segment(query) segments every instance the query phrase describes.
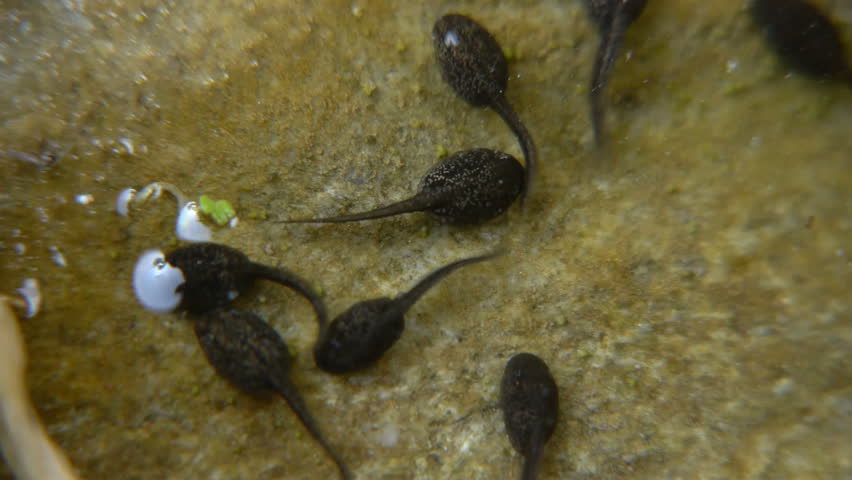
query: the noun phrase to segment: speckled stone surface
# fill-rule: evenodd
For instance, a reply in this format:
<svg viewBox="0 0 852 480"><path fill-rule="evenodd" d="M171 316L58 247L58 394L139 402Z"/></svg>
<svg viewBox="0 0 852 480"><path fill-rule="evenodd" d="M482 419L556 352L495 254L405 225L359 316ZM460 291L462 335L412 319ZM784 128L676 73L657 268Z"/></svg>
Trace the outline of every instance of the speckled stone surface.
<svg viewBox="0 0 852 480"><path fill-rule="evenodd" d="M47 170L0 155L0 290L11 293L28 276L42 281L44 312L21 323L30 353L30 382L37 409L84 479L334 479L335 469L281 400L248 398L227 384L207 365L186 318L148 313L134 299L129 279L137 256L150 247L174 247L175 203L163 197L125 219L113 213L118 191L157 180L172 182L195 198L204 193L231 201L241 219L236 228L216 231L216 240L238 248L259 262L284 265L320 285L333 315L359 300L398 293L440 265L504 245L507 256L454 273L420 300L408 314L405 334L378 365L361 374L337 379L315 368L310 350L317 331L309 304L291 292L266 282L236 303L265 317L287 341L296 357L292 377L330 440L360 479L515 479L521 466L493 406L506 360L517 351L532 351L547 362L560 388L560 423L546 450L541 479L823 479L852 477L852 311L849 288L852 283L852 91L788 73L770 53L739 2L653 1L630 31L607 92L608 151L602 156L593 149L586 93L597 37L579 1L427 2L261 0L10 1L0 3L0 149L38 153L43 139L62 157ZM450 228L421 213L349 225L284 225L272 220L330 215L377 206L406 197L442 152L491 147L521 157L515 138L494 112L468 107L441 79L430 38L433 21L451 10L471 15L488 28L510 55L509 99L533 135L540 153L539 175L525 207L479 227ZM848 41L852 44L852 8L842 0L822 0Z"/></svg>

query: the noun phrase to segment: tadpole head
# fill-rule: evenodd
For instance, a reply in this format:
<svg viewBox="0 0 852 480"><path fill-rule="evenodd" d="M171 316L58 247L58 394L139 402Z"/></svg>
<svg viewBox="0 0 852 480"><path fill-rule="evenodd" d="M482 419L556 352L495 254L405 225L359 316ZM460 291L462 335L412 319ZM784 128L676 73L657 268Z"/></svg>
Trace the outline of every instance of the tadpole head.
<svg viewBox="0 0 852 480"><path fill-rule="evenodd" d="M192 313L201 313L227 305L250 286L253 280L249 272L251 263L245 254L236 249L215 243L194 243L174 250L164 256L166 263L182 272L185 282L176 289L182 297L177 307Z"/></svg>
<svg viewBox="0 0 852 480"><path fill-rule="evenodd" d="M852 79L852 68L847 59L847 49L840 32L829 16L810 2L802 0L750 0L749 7L752 19L762 31L768 43L786 65L800 72L813 76L848 80Z"/></svg>
<svg viewBox="0 0 852 480"><path fill-rule="evenodd" d="M434 167L426 174L421 182L420 191L443 200L429 211L448 223L464 225L478 224L496 217L505 212L524 190L525 172L519 161L509 154L488 149L476 149L455 153Z"/></svg>
<svg viewBox="0 0 852 480"><path fill-rule="evenodd" d="M558 413L558 389L547 365L538 357L529 353L519 353L510 359L505 368L501 383L500 403L503 410L507 433L514 448L525 456L536 446L535 442L545 442L552 434L556 426Z"/></svg>
<svg viewBox="0 0 852 480"><path fill-rule="evenodd" d="M272 326L254 312L225 309L217 309L194 317L194 329L200 345L208 361L218 374L240 389L249 393L257 393L274 389L276 375L286 374L291 362L291 357L285 343Z"/></svg>
<svg viewBox="0 0 852 480"><path fill-rule="evenodd" d="M371 366L398 340L404 329L404 316L393 308L395 300L388 298L378 298L357 303L336 317L322 332L314 348L314 356L317 366L327 372L339 374L354 372Z"/></svg>
<svg viewBox="0 0 852 480"><path fill-rule="evenodd" d="M508 62L499 44L485 28L466 16L457 14L449 14L440 18L433 27L433 41L436 53L436 58L444 79L456 92L461 97L470 104L476 106L490 106L498 96L502 95L508 84Z"/></svg>

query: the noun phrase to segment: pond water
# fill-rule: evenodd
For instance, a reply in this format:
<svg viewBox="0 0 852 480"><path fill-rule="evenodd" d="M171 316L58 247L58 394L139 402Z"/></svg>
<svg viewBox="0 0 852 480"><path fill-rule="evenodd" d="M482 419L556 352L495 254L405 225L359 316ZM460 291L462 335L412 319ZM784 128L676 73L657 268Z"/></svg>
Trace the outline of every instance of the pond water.
<svg viewBox="0 0 852 480"><path fill-rule="evenodd" d="M207 364L186 317L145 311L135 299L130 281L135 261L145 249L175 247L175 203L164 196L123 218L114 212L119 191L164 180L196 198L203 194L232 203L240 223L214 232L214 238L264 263L285 265L319 286L333 315L361 299L395 295L438 266L503 246L506 256L453 273L408 312L406 333L377 365L359 374L335 378L316 369L310 350L317 333L309 304L289 291L264 282L236 303L261 315L285 338L295 356L292 377L328 437L359 479L517 478L521 459L508 442L496 403L503 366L514 352L534 352L549 364L560 390L560 422L546 449L540 478L673 478L844 478L852 476L852 299L852 88L791 73L771 54L741 1L653 0L629 32L606 93L608 149L595 150L586 94L598 36L579 1L302 1L296 0L54 1L4 0L0 9L0 150L53 155L56 163L40 168L9 154L0 156L0 291L11 293L28 277L41 281L44 311L21 324L29 352L29 382L38 411L83 478L314 479L337 475L332 464L282 401L249 397L224 382ZM540 168L526 205L480 227L449 227L422 213L342 225L287 225L275 220L358 211L400 199L414 191L421 176L445 153L487 146L522 158L516 139L494 112L468 106L443 82L434 57L430 29L447 12L465 13L487 26L510 56L507 96L539 145ZM852 45L852 5L845 0L824 0L822 5Z"/></svg>

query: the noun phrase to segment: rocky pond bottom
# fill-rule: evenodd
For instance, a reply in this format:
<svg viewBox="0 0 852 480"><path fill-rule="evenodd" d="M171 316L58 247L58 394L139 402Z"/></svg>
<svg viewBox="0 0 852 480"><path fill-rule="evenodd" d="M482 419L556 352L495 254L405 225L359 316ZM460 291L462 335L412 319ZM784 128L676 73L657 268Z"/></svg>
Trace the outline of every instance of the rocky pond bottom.
<svg viewBox="0 0 852 480"><path fill-rule="evenodd" d="M146 311L133 296L134 263L147 249L169 251L186 244L176 238L177 207L166 191L137 202L126 192L127 217L115 212L120 192L167 182L193 203L190 232L236 248L258 263L287 269L310 281L333 317L360 300L398 295L444 264L500 249L504 255L454 273L424 294L405 314L405 333L373 366L349 375L329 375L315 366L312 349L319 331L312 306L293 291L262 281L233 304L255 313L279 333L293 354L289 375L328 441L358 479L518 478L523 457L513 448L496 405L505 365L518 352L530 352L545 361L559 390L558 423L544 450L539 479L720 479L843 478L852 475L852 299L851 89L790 71L772 52L741 2L650 2L628 28L603 91L605 146L595 147L588 92L600 33L581 2L203 1L41 2L13 1L0 5L0 293L13 294L29 277L39 280L42 312L19 323L28 351L31 396L50 433L83 478L278 479L336 478L337 469L282 400L246 395L223 380L207 362L187 316ZM436 19L451 11L471 16L494 36L509 63L505 96L535 141L538 168L523 202L479 226L449 225L424 212L343 224L292 224L283 220L332 217L388 205L411 196L430 167L456 152L490 148L525 162L518 140L495 111L469 105L443 80L431 34ZM847 45L852 44L852 10L841 0L814 1L832 18Z"/></svg>

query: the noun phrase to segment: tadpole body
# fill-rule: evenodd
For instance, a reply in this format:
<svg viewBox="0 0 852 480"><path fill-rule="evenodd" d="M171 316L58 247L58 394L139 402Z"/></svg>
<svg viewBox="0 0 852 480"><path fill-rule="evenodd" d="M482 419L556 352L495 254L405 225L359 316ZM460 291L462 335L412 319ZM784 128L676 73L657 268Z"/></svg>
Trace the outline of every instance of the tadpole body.
<svg viewBox="0 0 852 480"><path fill-rule="evenodd" d="M752 0L749 7L752 19L762 30L767 41L771 47L788 66L802 73L813 76L840 79L852 87L852 67L849 63L846 48L839 33L829 18L817 7L804 0Z"/></svg>
<svg viewBox="0 0 852 480"><path fill-rule="evenodd" d="M354 372L371 366L399 339L404 329L404 315L411 306L432 287L452 272L463 266L491 259L500 253L496 252L490 254L459 260L436 270L422 279L411 289L394 298L382 297L358 302L336 317L321 333L314 347L314 356L317 366L327 372L338 374Z"/></svg>
<svg viewBox="0 0 852 480"><path fill-rule="evenodd" d="M194 329L201 347L208 361L220 376L242 391L252 394L274 391L284 398L305 428L335 463L343 479L353 478L342 458L331 448L289 376L292 358L286 344L273 327L252 312L218 309L194 317Z"/></svg>
<svg viewBox="0 0 852 480"><path fill-rule="evenodd" d="M178 308L193 313L201 313L228 305L238 296L250 288L256 280L262 279L278 283L294 290L306 298L312 305L318 317L321 326L325 324L327 317L325 305L318 293L311 287L309 283L294 273L284 268L267 266L252 261L240 250L220 244L212 243L194 243L174 250L165 255L165 262L183 272L184 283L176 288L181 297Z"/></svg>
<svg viewBox="0 0 852 480"><path fill-rule="evenodd" d="M465 225L478 224L499 216L508 209L523 189L524 169L516 159L509 154L487 149L476 149L455 153L444 159L429 170L420 182L419 190L414 196L388 206L361 213L325 218L290 220L284 223L338 223L367 220L420 211L427 211L447 223Z"/></svg>
<svg viewBox="0 0 852 480"><path fill-rule="evenodd" d="M464 101L475 107L488 107L498 113L518 139L525 158L524 195L529 191L531 180L536 170L537 160L537 150L532 137L506 98L505 93L508 82L508 63L502 48L488 30L467 16L456 14L446 14L434 23L432 35L437 61L444 79Z"/></svg>
<svg viewBox="0 0 852 480"><path fill-rule="evenodd" d="M521 480L533 480L537 477L545 444L554 432L558 418L558 389L547 365L538 357L529 353L519 353L512 357L506 365L501 383L500 396L500 405L503 411L506 430L512 445L524 458Z"/></svg>
<svg viewBox="0 0 852 480"><path fill-rule="evenodd" d="M603 105L605 88L608 82L615 61L623 44L627 30L632 23L640 16L646 5L647 0L583 0L591 20L596 24L600 38L600 42L596 53L589 90L589 97L594 137L596 145L602 146L605 140L604 127L605 110Z"/></svg>

